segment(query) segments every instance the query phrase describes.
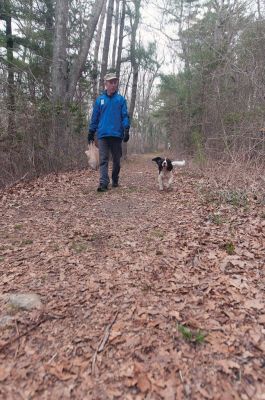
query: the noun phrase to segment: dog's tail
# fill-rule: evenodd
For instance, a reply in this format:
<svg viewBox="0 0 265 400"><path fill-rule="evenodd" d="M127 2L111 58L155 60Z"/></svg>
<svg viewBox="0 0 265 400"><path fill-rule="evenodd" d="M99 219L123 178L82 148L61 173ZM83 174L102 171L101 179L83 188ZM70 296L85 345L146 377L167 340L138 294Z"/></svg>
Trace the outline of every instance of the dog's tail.
<svg viewBox="0 0 265 400"><path fill-rule="evenodd" d="M184 166L186 163L186 161L184 160L180 161L172 161L172 165L175 166Z"/></svg>

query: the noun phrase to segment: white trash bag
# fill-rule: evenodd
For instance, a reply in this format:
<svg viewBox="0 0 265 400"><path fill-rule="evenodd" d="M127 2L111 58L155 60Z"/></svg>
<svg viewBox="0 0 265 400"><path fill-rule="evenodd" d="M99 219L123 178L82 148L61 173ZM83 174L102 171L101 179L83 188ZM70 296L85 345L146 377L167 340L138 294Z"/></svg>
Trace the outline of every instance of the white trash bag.
<svg viewBox="0 0 265 400"><path fill-rule="evenodd" d="M88 160L89 167L94 170L97 170L99 166L99 151L94 142L92 142L88 145L88 148L85 152L87 156Z"/></svg>

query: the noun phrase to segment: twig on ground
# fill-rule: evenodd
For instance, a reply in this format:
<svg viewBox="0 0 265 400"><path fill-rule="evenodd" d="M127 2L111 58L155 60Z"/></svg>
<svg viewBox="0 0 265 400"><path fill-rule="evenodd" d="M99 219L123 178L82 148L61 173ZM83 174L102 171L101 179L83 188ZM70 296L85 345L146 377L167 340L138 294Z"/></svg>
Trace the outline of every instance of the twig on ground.
<svg viewBox="0 0 265 400"><path fill-rule="evenodd" d="M104 335L102 340L98 348L98 353L102 352L103 351L106 344L108 340L112 326L113 326L117 318L118 314L119 311L117 311L111 323L106 327Z"/></svg>
<svg viewBox="0 0 265 400"><path fill-rule="evenodd" d="M24 180L28 174L28 172L26 173L20 178L15 181L9 185L5 187L5 189L9 189L13 187L18 183Z"/></svg>
<svg viewBox="0 0 265 400"><path fill-rule="evenodd" d="M63 319L66 317L62 317L47 315L49 316L46 316L34 325L24 332L12 338L1 346L0 348L0 352L2 351L10 345L12 344L21 338L28 335L31 332L41 325L42 323L53 320L54 319Z"/></svg>
<svg viewBox="0 0 265 400"><path fill-rule="evenodd" d="M179 370L179 373L182 384L184 382L181 370Z"/></svg>
<svg viewBox="0 0 265 400"><path fill-rule="evenodd" d="M47 363L48 364L52 363L52 362L56 357L58 353L56 352L50 359Z"/></svg>
<svg viewBox="0 0 265 400"><path fill-rule="evenodd" d="M93 376L95 373L96 364L97 356L98 354L103 351L108 340L110 335L111 329L115 322L117 318L119 311L117 311L112 321L105 329L103 337L99 343L97 348L93 356L92 361L92 366L91 371Z"/></svg>
<svg viewBox="0 0 265 400"><path fill-rule="evenodd" d="M20 334L18 326L17 320L15 320L16 329L17 335L18 337ZM15 358L16 360L19 350L19 346L20 348L19 342L16 349Z"/></svg>
<svg viewBox="0 0 265 400"><path fill-rule="evenodd" d="M18 337L20 334L18 326L17 320L15 320L16 329L17 335Z"/></svg>

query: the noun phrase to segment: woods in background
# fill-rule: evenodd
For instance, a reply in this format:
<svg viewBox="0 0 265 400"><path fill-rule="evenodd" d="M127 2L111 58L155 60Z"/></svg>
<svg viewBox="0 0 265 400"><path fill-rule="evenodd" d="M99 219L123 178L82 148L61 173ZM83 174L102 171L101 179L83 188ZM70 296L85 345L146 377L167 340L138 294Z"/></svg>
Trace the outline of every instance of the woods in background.
<svg viewBox="0 0 265 400"><path fill-rule="evenodd" d="M203 160L206 156L237 158L245 159L258 158L260 162L264 159L265 143L265 137L262 130L265 124L265 115L264 111L265 99L265 72L264 68L265 42L265 23L259 0L249 8L250 3L236 0L230 1L221 0L208 2L203 5L200 1L169 0L165 18L175 25L175 36L172 40L173 46L173 58L176 53L181 60L182 67L176 74L166 75L161 78L160 93L157 99L157 117L164 120L165 129L171 140L177 146L192 149L198 159Z"/></svg>
<svg viewBox="0 0 265 400"><path fill-rule="evenodd" d="M265 78L264 74L265 42L264 11L259 1L249 9L246 3L240 0L227 1L217 0L208 2L180 0L169 0L156 3L161 16L159 28L162 35L167 35L169 47L167 51L177 67L173 73L161 74L163 56L156 40L144 41L144 30L143 11L150 1L144 0L100 0L96 1L70 0L1 0L0 8L0 186L26 175L32 175L85 165L85 154L87 118L95 98L102 89L105 72L115 70L120 77L120 91L127 97L132 124L130 150L139 152L152 151L170 142L171 148L193 153L200 161L209 156L263 158L265 150L265 103Z"/></svg>

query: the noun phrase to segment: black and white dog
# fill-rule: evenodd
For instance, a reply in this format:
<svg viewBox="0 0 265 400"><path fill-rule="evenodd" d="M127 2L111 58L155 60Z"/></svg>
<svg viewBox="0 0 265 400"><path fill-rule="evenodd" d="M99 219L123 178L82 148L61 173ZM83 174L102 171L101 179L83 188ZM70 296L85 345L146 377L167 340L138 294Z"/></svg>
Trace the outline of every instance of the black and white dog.
<svg viewBox="0 0 265 400"><path fill-rule="evenodd" d="M171 161L171 160L167 158L156 157L151 160L157 163L159 172L158 179L159 186L159 190L170 189L173 181L173 170L174 166L184 166L185 164L185 160L181 161Z"/></svg>

